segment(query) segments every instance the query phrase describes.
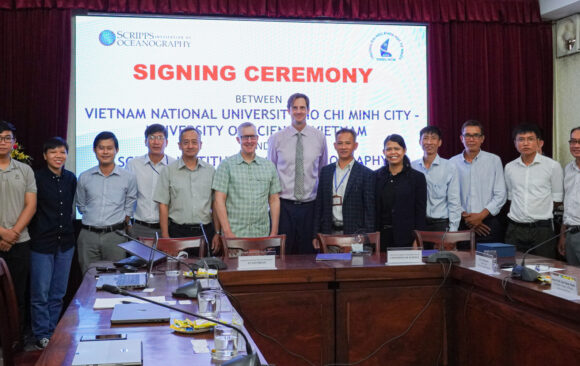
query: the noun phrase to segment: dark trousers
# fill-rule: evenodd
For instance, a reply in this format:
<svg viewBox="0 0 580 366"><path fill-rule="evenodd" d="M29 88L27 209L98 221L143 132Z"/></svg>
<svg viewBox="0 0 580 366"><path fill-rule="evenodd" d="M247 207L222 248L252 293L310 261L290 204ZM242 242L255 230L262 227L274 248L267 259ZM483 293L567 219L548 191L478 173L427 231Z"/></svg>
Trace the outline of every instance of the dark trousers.
<svg viewBox="0 0 580 366"><path fill-rule="evenodd" d="M314 232L314 201L299 204L295 204L293 201L283 199L279 200L281 204L279 224L279 234L286 234L286 254L307 254L314 253L314 248L312 243Z"/></svg>
<svg viewBox="0 0 580 366"><path fill-rule="evenodd" d="M511 222L508 225L505 237L505 242L509 244L515 245L518 251L524 252L532 247L549 239L555 235L551 226L544 225L540 226L524 226ZM531 254L537 255L549 258L555 258L556 252L556 239L555 239L547 243L532 251Z"/></svg>
<svg viewBox="0 0 580 366"><path fill-rule="evenodd" d="M491 230L490 234L485 236L476 235L476 243L500 243L504 242L503 227L502 223L497 216L488 215L483 221L484 224L488 226ZM471 230L465 223L462 218L459 230ZM469 248L469 245L466 246Z"/></svg>
<svg viewBox="0 0 580 366"><path fill-rule="evenodd" d="M30 241L15 244L8 252L0 252L0 255L6 262L11 275L16 297L18 304L20 328L24 331L27 321L28 307L26 303L26 294L28 286L28 280L30 264Z"/></svg>
<svg viewBox="0 0 580 366"><path fill-rule="evenodd" d="M169 220L168 230L170 237L174 238L193 237L197 237L199 236L204 237L204 231L208 241L206 248L207 256L213 256L213 253L211 249L211 241L215 233L214 225L210 221L210 223L203 225L203 231L199 224L195 225L186 225L188 224L181 225ZM198 250L192 250L191 252L187 251L189 255L199 256Z"/></svg>

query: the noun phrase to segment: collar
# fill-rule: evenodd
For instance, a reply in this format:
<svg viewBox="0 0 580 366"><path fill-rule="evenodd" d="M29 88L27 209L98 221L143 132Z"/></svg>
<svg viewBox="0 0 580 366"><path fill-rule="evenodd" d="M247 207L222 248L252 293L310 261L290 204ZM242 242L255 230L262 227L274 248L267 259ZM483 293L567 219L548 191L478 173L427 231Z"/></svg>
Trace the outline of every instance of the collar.
<svg viewBox="0 0 580 366"><path fill-rule="evenodd" d="M432 163L431 162L431 166L436 165L440 165L441 158L440 157L437 153L436 156ZM423 157L419 159L419 163L421 167L425 168L424 160Z"/></svg>
<svg viewBox="0 0 580 366"><path fill-rule="evenodd" d="M261 161L259 160L257 155L255 155L254 159L249 163L245 161L240 151L238 154L234 155L234 163L238 164L247 163L245 164L255 163L259 165L261 165Z"/></svg>
<svg viewBox="0 0 580 366"><path fill-rule="evenodd" d="M543 156L541 154L537 153L536 153L532 162L529 166L535 165L536 164L540 164ZM521 156L516 159L516 160L519 165L526 167L529 167L523 161Z"/></svg>
<svg viewBox="0 0 580 366"><path fill-rule="evenodd" d="M308 136L309 134L309 126L307 125L300 131L299 131L292 125L289 126L289 127L292 133L292 136L298 135L299 133L303 135L304 136Z"/></svg>
<svg viewBox="0 0 580 366"><path fill-rule="evenodd" d="M160 161L156 164L152 162L149 156L149 154L145 154L144 157L144 165L151 164L149 165L155 166L158 164L164 165L167 166L168 164L168 157L165 153L164 155Z"/></svg>
<svg viewBox="0 0 580 366"><path fill-rule="evenodd" d="M343 170L343 171L348 169L352 170L353 167L356 161L353 156L353 159L346 165L344 169L341 169L338 164L338 160L335 164L336 170Z"/></svg>
<svg viewBox="0 0 580 366"><path fill-rule="evenodd" d="M93 168L94 170L90 173L93 174L98 174L102 176L106 176L101 172L99 164ZM120 167L115 164L114 168L110 175L120 175L119 172Z"/></svg>
<svg viewBox="0 0 580 366"><path fill-rule="evenodd" d="M184 162L182 158L183 157L180 157L177 162L178 164L178 169L189 169ZM196 167L192 170L195 171L205 166L201 158L196 158L197 160ZM164 156L167 157L167 155Z"/></svg>

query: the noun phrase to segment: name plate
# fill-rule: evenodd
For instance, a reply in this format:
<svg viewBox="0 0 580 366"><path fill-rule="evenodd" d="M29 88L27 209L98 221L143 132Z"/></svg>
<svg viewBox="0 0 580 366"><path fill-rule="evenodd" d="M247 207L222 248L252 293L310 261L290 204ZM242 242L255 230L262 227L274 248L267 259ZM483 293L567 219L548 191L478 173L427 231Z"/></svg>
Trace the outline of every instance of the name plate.
<svg viewBox="0 0 580 366"><path fill-rule="evenodd" d="M494 263L495 258L491 255L480 252L476 252L475 263L475 268L480 271L483 272L487 273L492 274L496 273L496 264L497 262Z"/></svg>
<svg viewBox="0 0 580 366"><path fill-rule="evenodd" d="M551 282L552 280L551 289L552 291L566 295L573 296L578 296L579 294L578 289L577 278L573 276L562 274L555 272L551 272Z"/></svg>
<svg viewBox="0 0 580 366"><path fill-rule="evenodd" d="M277 255L259 255L255 256L238 256L238 269L242 270L259 269L276 269L275 260Z"/></svg>
<svg viewBox="0 0 580 366"><path fill-rule="evenodd" d="M363 244L356 243L352 243L354 244L351 244L351 251L354 253L362 253L364 251L364 247Z"/></svg>
<svg viewBox="0 0 580 366"><path fill-rule="evenodd" d="M387 265L402 265L423 264L422 257L422 249L416 250L410 250L387 250Z"/></svg>

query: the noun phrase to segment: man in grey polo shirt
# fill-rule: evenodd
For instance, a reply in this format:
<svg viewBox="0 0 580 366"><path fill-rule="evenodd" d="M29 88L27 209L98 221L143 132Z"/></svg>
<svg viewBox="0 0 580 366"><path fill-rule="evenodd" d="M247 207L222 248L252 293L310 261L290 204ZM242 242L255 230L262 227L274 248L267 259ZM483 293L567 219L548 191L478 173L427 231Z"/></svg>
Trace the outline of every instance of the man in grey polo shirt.
<svg viewBox="0 0 580 366"><path fill-rule="evenodd" d="M217 239L212 221L212 184L215 171L214 167L200 159L197 156L202 146L201 135L199 130L190 125L180 131L178 146L182 153L181 158L169 165L160 175L153 198L159 205L159 214L162 238L204 236L204 232L213 244Z"/></svg>
<svg viewBox="0 0 580 366"><path fill-rule="evenodd" d="M229 237L260 237L277 235L280 210L280 204L279 195L281 188L276 168L272 162L257 156L255 152L258 139L256 128L252 123L246 122L239 125L237 140L241 147L241 152L222 161L217 170L213 184L215 192L215 205L224 236ZM270 208L270 218L267 212Z"/></svg>
<svg viewBox="0 0 580 366"><path fill-rule="evenodd" d="M552 223L554 205L563 201L563 171L559 163L538 153L539 127L533 124L520 124L513 131L514 144L521 156L506 165L505 170L505 175L508 197L511 203L508 215L509 223L506 231L505 242L511 244L516 245L518 250L523 252L538 244L547 240L554 236L553 221ZM555 258L556 240L551 241L537 248L530 253L550 258Z"/></svg>
<svg viewBox="0 0 580 366"><path fill-rule="evenodd" d="M134 237L154 237L156 232L161 234L159 220L159 209L158 204L153 199L156 185L161 172L171 163L176 160L164 153L167 143L168 132L166 128L160 124L152 124L147 127L145 131L145 144L148 149L148 153L142 156L135 157L128 162L127 169L131 171L135 174L137 181L137 202L134 217L134 222L130 230L130 234Z"/></svg>
<svg viewBox="0 0 580 366"><path fill-rule="evenodd" d="M119 149L118 140L112 132L105 131L98 134L94 139L93 150L99 163L98 165L82 173L78 180L75 200L78 209L82 216L82 228L77 241L79 262L83 273L88 269L91 263L99 261L117 261L125 257L125 251L117 245L127 240L114 231L119 230L124 230L133 213L137 194L137 185L135 175L131 172L115 165L115 157Z"/></svg>
<svg viewBox="0 0 580 366"><path fill-rule="evenodd" d="M34 174L30 167L11 158L11 153L16 140L14 135L15 127L10 123L0 120L0 201L2 205L0 212L0 257L5 260L11 273L19 309L21 328L24 324L24 317L26 313L25 298L29 268L30 245L30 238L27 227L36 210L37 189Z"/></svg>
<svg viewBox="0 0 580 366"><path fill-rule="evenodd" d="M580 233L578 229L580 229L580 126L571 130L569 144L570 152L575 160L566 165L564 173L564 207L563 224L561 228L561 233L574 226L574 230L560 237L558 248L561 255L565 255L568 263L576 266L580 266Z"/></svg>

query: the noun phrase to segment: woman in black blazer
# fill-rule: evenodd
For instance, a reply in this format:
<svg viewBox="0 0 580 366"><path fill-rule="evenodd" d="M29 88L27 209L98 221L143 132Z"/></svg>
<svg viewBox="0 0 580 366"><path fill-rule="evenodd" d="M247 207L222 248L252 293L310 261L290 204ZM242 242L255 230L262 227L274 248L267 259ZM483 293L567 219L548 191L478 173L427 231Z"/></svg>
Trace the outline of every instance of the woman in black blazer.
<svg viewBox="0 0 580 366"><path fill-rule="evenodd" d="M384 140L384 152L386 160L386 166L376 171L376 214L377 230L381 232L381 250L385 251L387 247L403 247L412 246L414 239L412 230L423 230L426 225L426 208L427 188L425 176L411 167L410 161L406 155L406 145L403 137L397 134L391 134Z"/></svg>

